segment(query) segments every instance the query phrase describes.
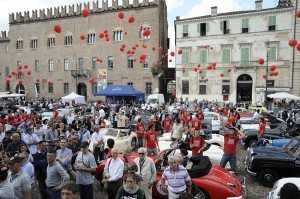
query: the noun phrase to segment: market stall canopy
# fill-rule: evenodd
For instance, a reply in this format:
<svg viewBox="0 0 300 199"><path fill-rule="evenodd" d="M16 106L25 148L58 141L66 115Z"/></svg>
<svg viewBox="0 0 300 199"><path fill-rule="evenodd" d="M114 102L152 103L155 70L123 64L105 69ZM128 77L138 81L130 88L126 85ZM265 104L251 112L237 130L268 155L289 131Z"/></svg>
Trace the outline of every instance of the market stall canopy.
<svg viewBox="0 0 300 199"><path fill-rule="evenodd" d="M267 97L275 99L283 99L296 100L300 100L300 97L287 93L283 92L278 92L280 93L276 93L267 95Z"/></svg>
<svg viewBox="0 0 300 199"><path fill-rule="evenodd" d="M61 98L62 99L62 103L68 102L72 104L72 100L73 102L74 100L75 104L83 104L87 103L85 101L85 97L77 94L73 92L68 95Z"/></svg>
<svg viewBox="0 0 300 199"><path fill-rule="evenodd" d="M144 99L144 93L141 92L132 87L133 86L127 85L110 85L105 89L103 90L98 93L94 94L96 96L116 97L134 97L139 101L143 101Z"/></svg>
<svg viewBox="0 0 300 199"><path fill-rule="evenodd" d="M27 95L25 94L11 93L9 93L1 92L0 94L0 98L10 98L19 97L23 97Z"/></svg>

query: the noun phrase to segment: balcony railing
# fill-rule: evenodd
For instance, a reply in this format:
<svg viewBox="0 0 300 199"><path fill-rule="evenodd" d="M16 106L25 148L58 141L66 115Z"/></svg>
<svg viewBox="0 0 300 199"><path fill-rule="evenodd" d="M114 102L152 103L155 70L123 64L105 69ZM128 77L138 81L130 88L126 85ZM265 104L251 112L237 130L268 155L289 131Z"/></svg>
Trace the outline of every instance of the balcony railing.
<svg viewBox="0 0 300 199"><path fill-rule="evenodd" d="M75 78L81 77L85 77L85 78L89 77L89 70L85 69L79 69L77 70L70 70L71 76L73 76Z"/></svg>

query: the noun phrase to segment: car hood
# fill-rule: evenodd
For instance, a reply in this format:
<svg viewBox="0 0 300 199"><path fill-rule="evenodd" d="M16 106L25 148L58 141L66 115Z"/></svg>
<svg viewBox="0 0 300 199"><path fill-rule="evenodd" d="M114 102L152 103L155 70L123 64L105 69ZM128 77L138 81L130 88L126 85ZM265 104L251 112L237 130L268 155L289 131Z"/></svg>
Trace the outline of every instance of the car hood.
<svg viewBox="0 0 300 199"><path fill-rule="evenodd" d="M293 159L293 155L286 150L285 148L275 147L253 147L252 150L252 154L254 154L262 156L267 156L271 158L274 157L279 157L283 159L285 158L292 159Z"/></svg>

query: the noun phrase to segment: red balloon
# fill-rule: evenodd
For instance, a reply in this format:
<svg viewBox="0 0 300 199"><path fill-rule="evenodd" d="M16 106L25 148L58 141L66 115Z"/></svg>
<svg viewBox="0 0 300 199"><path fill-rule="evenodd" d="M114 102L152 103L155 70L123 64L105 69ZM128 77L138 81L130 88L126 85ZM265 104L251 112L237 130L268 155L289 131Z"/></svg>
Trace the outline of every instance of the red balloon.
<svg viewBox="0 0 300 199"><path fill-rule="evenodd" d="M143 31L143 36L148 37L151 33L152 32L148 29L147 29Z"/></svg>
<svg viewBox="0 0 300 199"><path fill-rule="evenodd" d="M227 71L229 74L231 72L231 68L228 68Z"/></svg>
<svg viewBox="0 0 300 199"><path fill-rule="evenodd" d="M143 63L142 59L141 61L140 59L140 63Z"/></svg>
<svg viewBox="0 0 300 199"><path fill-rule="evenodd" d="M108 38L109 37L108 33L104 33L105 38Z"/></svg>
<svg viewBox="0 0 300 199"><path fill-rule="evenodd" d="M296 15L299 19L300 17L300 11L299 9L296 13Z"/></svg>
<svg viewBox="0 0 300 199"><path fill-rule="evenodd" d="M217 67L212 65L212 70L215 70L216 68Z"/></svg>
<svg viewBox="0 0 300 199"><path fill-rule="evenodd" d="M224 76L223 72L222 74L221 72L220 77L223 78Z"/></svg>
<svg viewBox="0 0 300 199"><path fill-rule="evenodd" d="M31 71L29 69L27 72L27 75L31 75Z"/></svg>
<svg viewBox="0 0 300 199"><path fill-rule="evenodd" d="M185 73L186 72L186 68L182 68L182 72Z"/></svg>
<svg viewBox="0 0 300 199"><path fill-rule="evenodd" d="M274 71L274 76L278 76L278 71Z"/></svg>
<svg viewBox="0 0 300 199"><path fill-rule="evenodd" d="M124 48L120 47L120 51L123 52L124 52Z"/></svg>
<svg viewBox="0 0 300 199"><path fill-rule="evenodd" d="M300 51L300 42L296 47L297 50Z"/></svg>
<svg viewBox="0 0 300 199"><path fill-rule="evenodd" d="M152 47L152 50L155 51L157 49L154 47Z"/></svg>
<svg viewBox="0 0 300 199"><path fill-rule="evenodd" d="M216 67L216 63L212 63L212 66L215 67Z"/></svg>
<svg viewBox="0 0 300 199"><path fill-rule="evenodd" d="M56 26L55 24L53 28L56 33L61 33L62 30L60 25L58 24L56 24Z"/></svg>
<svg viewBox="0 0 300 199"><path fill-rule="evenodd" d="M38 79L37 77L36 82L39 83L40 81L39 77Z"/></svg>
<svg viewBox="0 0 300 199"><path fill-rule="evenodd" d="M165 55L162 55L162 59L165 59Z"/></svg>
<svg viewBox="0 0 300 199"><path fill-rule="evenodd" d="M23 84L23 81L21 80L18 81L19 84Z"/></svg>
<svg viewBox="0 0 300 199"><path fill-rule="evenodd" d="M264 59L262 58L261 57L258 61L259 64L262 65L264 64Z"/></svg>
<svg viewBox="0 0 300 199"><path fill-rule="evenodd" d="M16 76L16 72L14 70L11 74L14 76L15 74Z"/></svg>
<svg viewBox="0 0 300 199"><path fill-rule="evenodd" d="M135 54L135 50L131 50L131 54Z"/></svg>
<svg viewBox="0 0 300 199"><path fill-rule="evenodd" d="M297 45L298 41L296 39L293 39L289 40L289 46L291 47L295 47Z"/></svg>
<svg viewBox="0 0 300 199"><path fill-rule="evenodd" d="M108 30L106 29L105 28L104 33L108 33Z"/></svg>
<svg viewBox="0 0 300 199"><path fill-rule="evenodd" d="M89 10L86 8L84 8L81 12L82 16L85 18L89 16Z"/></svg>
<svg viewBox="0 0 300 199"><path fill-rule="evenodd" d="M270 74L270 76L274 76L276 74L274 72L276 71L271 71Z"/></svg>
<svg viewBox="0 0 300 199"><path fill-rule="evenodd" d="M99 56L96 60L97 62L102 63L103 61Z"/></svg>
<svg viewBox="0 0 300 199"><path fill-rule="evenodd" d="M264 73L263 78L266 79L267 77L266 73L265 75Z"/></svg>
<svg viewBox="0 0 300 199"><path fill-rule="evenodd" d="M22 75L23 74L22 71L19 70L18 73L18 75Z"/></svg>
<svg viewBox="0 0 300 199"><path fill-rule="evenodd" d="M172 62L172 59L169 59L169 62Z"/></svg>
<svg viewBox="0 0 300 199"><path fill-rule="evenodd" d="M124 32L125 35L129 34L126 32L128 31Z"/></svg>
<svg viewBox="0 0 300 199"><path fill-rule="evenodd" d="M194 67L194 71L197 72L198 70L198 68L196 67Z"/></svg>
<svg viewBox="0 0 300 199"><path fill-rule="evenodd" d="M95 78L89 78L88 82L89 80L89 83L93 84L95 82Z"/></svg>
<svg viewBox="0 0 300 199"><path fill-rule="evenodd" d="M201 65L199 64L197 66L199 69Z"/></svg>
<svg viewBox="0 0 300 199"><path fill-rule="evenodd" d="M127 46L124 44L123 43L121 47L124 48Z"/></svg>
<svg viewBox="0 0 300 199"><path fill-rule="evenodd" d="M10 84L10 79L6 79L6 84Z"/></svg>
<svg viewBox="0 0 300 199"><path fill-rule="evenodd" d="M83 33L81 36L80 34L80 39L83 40L85 40L86 37Z"/></svg>
<svg viewBox="0 0 300 199"><path fill-rule="evenodd" d="M24 65L24 68L27 69L28 67L28 65Z"/></svg>
<svg viewBox="0 0 300 199"><path fill-rule="evenodd" d="M102 31L99 35L100 38L103 38L104 37L104 33Z"/></svg>
<svg viewBox="0 0 300 199"><path fill-rule="evenodd" d="M270 66L270 70L273 71L275 71L277 67L275 65L271 65L273 66Z"/></svg>
<svg viewBox="0 0 300 199"><path fill-rule="evenodd" d="M136 50L136 47L134 46L131 48L134 50Z"/></svg>
<svg viewBox="0 0 300 199"><path fill-rule="evenodd" d="M144 43L142 47L144 48L147 48L147 45L145 44Z"/></svg>
<svg viewBox="0 0 300 199"><path fill-rule="evenodd" d="M181 49L178 50L178 55L181 55L183 52L183 50Z"/></svg>
<svg viewBox="0 0 300 199"><path fill-rule="evenodd" d="M175 52L172 51L170 54L173 58L175 56Z"/></svg>
<svg viewBox="0 0 300 199"><path fill-rule="evenodd" d="M22 68L21 64L19 67L18 65L18 69L21 70Z"/></svg>
<svg viewBox="0 0 300 199"><path fill-rule="evenodd" d="M128 20L129 23L133 23L135 20L136 19L132 16L130 16Z"/></svg>
<svg viewBox="0 0 300 199"><path fill-rule="evenodd" d="M10 78L13 76L10 74L8 74L7 77Z"/></svg>
<svg viewBox="0 0 300 199"><path fill-rule="evenodd" d="M127 54L131 54L131 51L129 50L128 49Z"/></svg>
<svg viewBox="0 0 300 199"><path fill-rule="evenodd" d="M125 12L120 11L118 14L118 16L120 19L124 19L125 14L123 13Z"/></svg>
<svg viewBox="0 0 300 199"><path fill-rule="evenodd" d="M208 70L212 70L213 68L210 64L207 68Z"/></svg>
<svg viewBox="0 0 300 199"><path fill-rule="evenodd" d="M143 61L146 59L147 55L145 54L141 54L140 56L140 60Z"/></svg>
<svg viewBox="0 0 300 199"><path fill-rule="evenodd" d="M139 47L139 44L136 44L135 47Z"/></svg>
<svg viewBox="0 0 300 199"><path fill-rule="evenodd" d="M163 47L159 47L159 51L162 51L163 49Z"/></svg>
<svg viewBox="0 0 300 199"><path fill-rule="evenodd" d="M106 38L107 43L109 41L111 40L108 38Z"/></svg>

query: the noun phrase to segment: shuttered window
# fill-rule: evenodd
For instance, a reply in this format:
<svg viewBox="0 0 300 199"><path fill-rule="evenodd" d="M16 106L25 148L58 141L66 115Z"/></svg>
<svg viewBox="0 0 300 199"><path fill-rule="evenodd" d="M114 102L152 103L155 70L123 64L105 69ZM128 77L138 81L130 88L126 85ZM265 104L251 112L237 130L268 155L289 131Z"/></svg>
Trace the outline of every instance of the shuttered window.
<svg viewBox="0 0 300 199"><path fill-rule="evenodd" d="M183 52L182 55L182 64L188 64L189 62L189 52L185 51L187 52Z"/></svg>
<svg viewBox="0 0 300 199"><path fill-rule="evenodd" d="M241 50L241 65L244 66L249 66L250 56L250 48L248 47L242 47Z"/></svg>
<svg viewBox="0 0 300 199"><path fill-rule="evenodd" d="M200 50L199 55L199 60L200 64L204 64L207 63L207 50L205 49L206 50L202 49L204 50Z"/></svg>
<svg viewBox="0 0 300 199"><path fill-rule="evenodd" d="M249 28L249 19L242 19L242 28Z"/></svg>
<svg viewBox="0 0 300 199"><path fill-rule="evenodd" d="M188 37L189 29L187 24L185 25L183 25L183 37Z"/></svg>
<svg viewBox="0 0 300 199"><path fill-rule="evenodd" d="M189 94L189 81L187 80L183 80L182 83L182 94Z"/></svg>
<svg viewBox="0 0 300 199"><path fill-rule="evenodd" d="M277 61L277 47L275 46L273 46L269 48L268 53L268 61L272 62L273 61Z"/></svg>
<svg viewBox="0 0 300 199"><path fill-rule="evenodd" d="M229 48L224 48L222 51L222 63L230 63L231 59L231 49Z"/></svg>
<svg viewBox="0 0 300 199"><path fill-rule="evenodd" d="M269 16L269 26L276 26L276 15L274 16Z"/></svg>

